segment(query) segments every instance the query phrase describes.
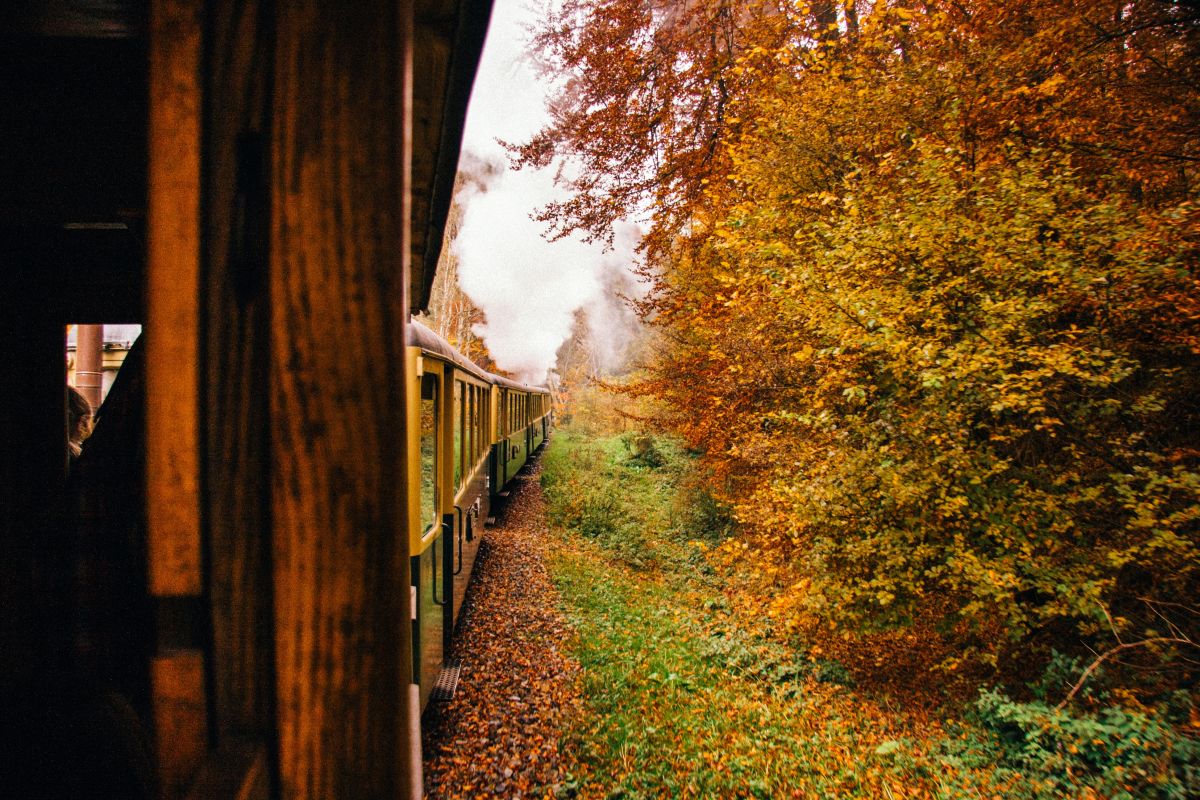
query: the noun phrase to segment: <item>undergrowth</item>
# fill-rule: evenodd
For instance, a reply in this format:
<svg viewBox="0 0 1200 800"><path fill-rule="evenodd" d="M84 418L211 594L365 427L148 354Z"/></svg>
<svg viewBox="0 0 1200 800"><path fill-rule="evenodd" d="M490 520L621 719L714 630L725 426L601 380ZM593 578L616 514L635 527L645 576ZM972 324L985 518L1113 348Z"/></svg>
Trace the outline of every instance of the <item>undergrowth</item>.
<svg viewBox="0 0 1200 800"><path fill-rule="evenodd" d="M1091 703L1087 712L1056 708L1046 701L1016 702L999 690L984 688L974 703L935 714L857 690L843 665L763 635L763 626L741 614L723 593L722 579L703 554L734 532L730 513L706 492L694 458L671 439L633 433L607 437L578 434L560 430L545 454L542 479L552 526L559 531L550 545L550 568L574 631L573 654L582 666L585 709L567 743L585 769L562 792L591 798L714 797L1146 798L1183 799L1200 791L1200 747L1185 733L1187 713L1196 714L1191 698L1182 699L1183 727L1147 710Z"/></svg>

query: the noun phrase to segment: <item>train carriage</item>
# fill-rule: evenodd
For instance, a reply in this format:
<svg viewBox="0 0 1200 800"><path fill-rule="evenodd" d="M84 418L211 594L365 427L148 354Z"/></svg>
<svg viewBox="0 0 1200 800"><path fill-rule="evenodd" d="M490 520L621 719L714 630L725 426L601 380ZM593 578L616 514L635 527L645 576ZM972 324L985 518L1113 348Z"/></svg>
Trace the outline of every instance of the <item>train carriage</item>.
<svg viewBox="0 0 1200 800"><path fill-rule="evenodd" d="M496 440L491 453L491 483L494 501L506 492L505 488L526 463L529 456L542 445L548 436L551 423L551 401L546 390L525 385L500 376L493 375L496 415Z"/></svg>
<svg viewBox="0 0 1200 800"><path fill-rule="evenodd" d="M482 370L427 327L413 321L408 328L409 419L420 421L408 431L409 487L410 504L409 521L414 613L413 631L414 669L423 707L433 697L445 698L452 694L458 677L459 662L449 660L451 636L459 619L487 520L528 457L544 442L550 421L548 393L543 389L526 386Z"/></svg>
<svg viewBox="0 0 1200 800"><path fill-rule="evenodd" d="M490 508L488 485L487 456L491 439L490 416L487 412L491 386L487 374L418 322L410 324L409 333L410 419L420 419L409 431L410 496L420 498L408 509L415 611L414 628L415 671L423 705L427 703L438 682L453 681L453 676L443 678L452 631L458 618ZM453 686L443 686L443 691L452 691Z"/></svg>
<svg viewBox="0 0 1200 800"><path fill-rule="evenodd" d="M450 588L469 560L486 507L495 386L475 369L430 351L419 385L407 368L409 315L426 305L442 241L468 96L491 10L488 0L364 0L349 4L301 0L13 0L0 9L0 148L0 246L6 291L0 321L10 377L0 402L0 614L1 786L34 788L29 796L364 798L421 796L419 715L423 685L413 633L413 566L440 557L429 577L450 623L425 637L444 644L462 595ZM71 323L138 323L145 330L100 412L96 435L119 453L105 461L111 494L88 498L86 520L69 501L64 331ZM430 450L443 484L428 513L436 544L409 520L420 491L420 443L410 443L426 381L441 368L436 405L444 420L463 419ZM93 472L96 449L86 445L74 477Z"/></svg>

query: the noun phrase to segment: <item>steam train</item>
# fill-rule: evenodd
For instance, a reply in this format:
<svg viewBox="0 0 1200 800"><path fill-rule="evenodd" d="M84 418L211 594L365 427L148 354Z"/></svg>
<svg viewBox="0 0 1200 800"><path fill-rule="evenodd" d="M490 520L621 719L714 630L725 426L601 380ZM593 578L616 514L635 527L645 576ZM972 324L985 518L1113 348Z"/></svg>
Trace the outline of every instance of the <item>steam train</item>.
<svg viewBox="0 0 1200 800"><path fill-rule="evenodd" d="M282 798L421 797L420 716L444 674L445 648L491 505L548 430L546 393L486 375L410 319L426 306L443 242L467 104L491 11L487 0L11 0L0 11L0 246L6 380L0 407L0 786L29 797ZM69 458L64 346L66 325L140 323L145 333L125 359L79 459Z"/></svg>
<svg viewBox="0 0 1200 800"><path fill-rule="evenodd" d="M423 707L435 694L440 700L452 697L461 662L448 660L452 632L459 617L486 522L531 454L547 441L553 413L549 393L484 371L419 322L410 322L408 330L409 420L408 442L410 489L409 522L414 602L414 672Z"/></svg>

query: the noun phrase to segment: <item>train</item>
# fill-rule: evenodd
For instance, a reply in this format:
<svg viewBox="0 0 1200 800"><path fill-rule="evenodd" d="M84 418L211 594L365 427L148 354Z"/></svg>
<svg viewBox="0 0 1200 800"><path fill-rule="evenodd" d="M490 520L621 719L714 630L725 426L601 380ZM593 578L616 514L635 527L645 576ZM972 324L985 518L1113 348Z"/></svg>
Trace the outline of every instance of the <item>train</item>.
<svg viewBox="0 0 1200 800"><path fill-rule="evenodd" d="M0 407L0 786L25 797L324 799L422 797L421 712L454 685L447 650L484 527L520 468L547 437L553 416L547 392L486 373L413 320L426 306L444 242L468 103L491 13L491 0L13 0L0 9L0 253L6 378ZM78 459L69 447L64 331L84 324L142 324Z"/></svg>
<svg viewBox="0 0 1200 800"><path fill-rule="evenodd" d="M451 699L460 674L461 660L450 660L451 638L461 613L485 526L530 458L548 440L554 415L549 390L526 385L483 370L418 321L408 326L409 421L408 448L410 485L409 520L413 606L414 673L423 709L433 699Z"/></svg>

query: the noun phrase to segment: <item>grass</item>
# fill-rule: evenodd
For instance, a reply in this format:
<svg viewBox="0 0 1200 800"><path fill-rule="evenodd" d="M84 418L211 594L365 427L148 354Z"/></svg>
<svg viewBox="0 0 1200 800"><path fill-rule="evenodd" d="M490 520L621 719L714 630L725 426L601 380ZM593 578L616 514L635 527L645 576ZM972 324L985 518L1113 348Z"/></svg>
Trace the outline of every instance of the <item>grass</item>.
<svg viewBox="0 0 1200 800"><path fill-rule="evenodd" d="M577 782L586 797L882 797L930 794L896 771L894 754L909 722L870 704L856 704L837 665L800 658L783 647L744 633L731 620L717 581L693 542L710 534L676 500L687 489L690 459L667 441L654 444L659 456L648 457L629 436L591 440L568 433L557 436L545 458L543 475L552 521L563 522L562 534L551 547L550 567L575 634L573 653L582 666L586 713L569 743L588 771ZM712 524L723 525L721 513L692 497Z"/></svg>
<svg viewBox="0 0 1200 800"><path fill-rule="evenodd" d="M562 791L590 798L712 797L965 798L1182 798L1195 795L1200 782L1200 743L1158 717L1114 707L1073 716L1037 703L1015 703L999 692L983 691L978 702L930 714L929 707L855 689L841 664L812 657L763 633L768 629L729 601L725 576L716 573L703 553L733 530L728 513L707 494L693 458L669 440L637 435L599 436L560 430L544 455L542 479L553 529L548 563L574 634L571 654L581 663L584 709L566 743L583 768Z"/></svg>

